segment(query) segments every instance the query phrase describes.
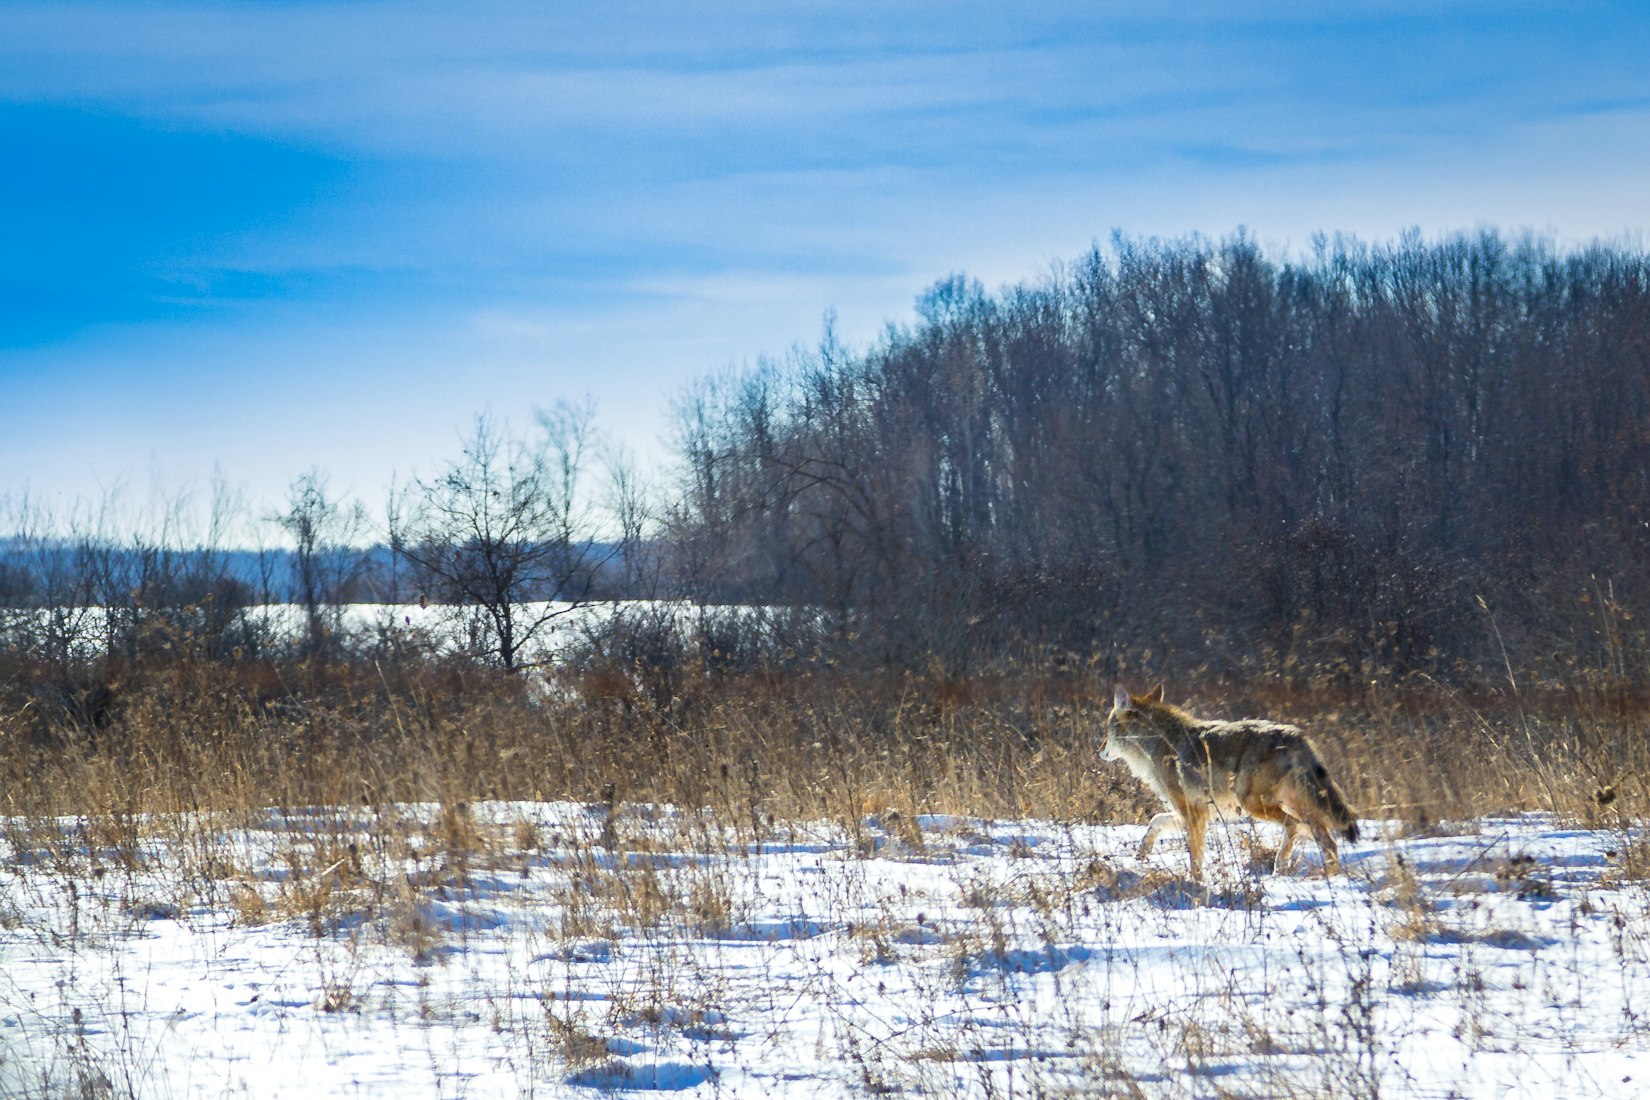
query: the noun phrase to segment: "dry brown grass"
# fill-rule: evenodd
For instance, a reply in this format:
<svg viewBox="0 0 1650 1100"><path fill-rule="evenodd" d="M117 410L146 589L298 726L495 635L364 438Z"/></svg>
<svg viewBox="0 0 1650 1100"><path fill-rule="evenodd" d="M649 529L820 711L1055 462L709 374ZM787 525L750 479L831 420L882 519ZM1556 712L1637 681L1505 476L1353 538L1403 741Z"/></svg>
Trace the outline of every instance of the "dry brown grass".
<svg viewBox="0 0 1650 1100"><path fill-rule="evenodd" d="M455 873L490 846L529 849L533 837L479 837L464 806L477 799L649 802L714 810L721 821L756 840L784 821L837 820L856 833L868 813L899 823L930 812L1081 821L1138 820L1154 809L1151 798L1127 775L1096 760L1094 747L1112 684L1029 670L1006 670L971 679L816 672L689 680L683 697L664 710L599 692L528 693L515 679L455 666L422 665L389 671L368 665L274 667L186 661L105 675L118 686L108 722L98 729L51 721L29 701L39 688L26 667L0 668L0 801L14 819L82 814L89 841L110 859L137 858L142 823L172 812L210 813L248 822L266 807L334 806L377 812L407 802L443 806L430 840ZM1170 693L1209 717L1261 714L1306 726L1359 814L1423 831L1445 822L1538 809L1596 827L1642 820L1650 809L1650 746L1642 736L1646 706L1615 692L1463 692L1427 682L1353 689L1261 681L1170 684Z"/></svg>
<svg viewBox="0 0 1650 1100"><path fill-rule="evenodd" d="M1032 943L1055 957L1078 927L1102 932L1140 911L1174 921L1183 909L1217 908L1239 922L1264 922L1271 853L1246 836L1248 869L1217 891L1190 890L1179 871L1071 848L1081 859L1049 861L1017 840L1001 840L1011 873L985 877L955 854L991 845L989 818L1031 817L1066 823L1142 820L1158 809L1153 796L1094 752L1112 686L1015 669L963 680L817 673L702 679L669 708L607 693L528 692L518 680L452 667L179 665L125 674L111 721L94 729L43 722L15 703L22 680L0 678L2 837L42 877L128 876L131 920L183 913L211 896L242 926L289 924L312 933L319 1013L377 1012L364 961L385 943L431 975L453 969L479 916L506 905L501 879L551 879L538 959L648 959L587 1002L525 970L499 1009L567 1079L607 1080L624 1069L618 1037L644 1024L721 1041L722 987L691 971L753 926L750 854L830 820L846 832L841 851L955 867L955 914L938 921L929 900L861 896L853 875L808 897L808 913L849 912L844 950L865 969L936 958L924 1004L989 988L1000 962ZM1465 693L1422 682L1394 691L1272 681L1188 681L1170 694L1205 716L1267 715L1305 725L1372 833L1493 826L1482 817L1531 809L1622 831L1609 876L1650 879L1650 842L1631 828L1647 816L1641 710L1595 694ZM1437 947L1524 951L1533 940L1518 927L1466 917L1448 903L1466 890L1545 898L1554 869L1503 850L1447 880L1406 865L1393 844L1386 865L1371 860L1369 904L1312 917L1340 949L1348 990L1368 990L1375 974L1358 938L1367 926L1393 942L1389 987L1422 998L1441 989ZM1164 1064L1198 1083L1255 1053L1308 1060L1325 1082L1285 1079L1270 1095L1369 1095L1382 1036L1351 1007L1308 1024L1255 1004L1217 1020L1153 1018ZM853 1027L834 1035L846 1060L861 1058L867 1090L984 1073L1006 1046L937 1013L883 1049L863 1047ZM1084 1032L1088 1080L1117 1095L1172 1095L1128 1076L1120 1038ZM1492 1016L1470 974L1462 976L1461 1013L1475 1027ZM538 807L475 805L484 799L577 801L584 806L527 820ZM1230 999L1225 975L1192 970L1186 982ZM235 846L231 832L268 846L261 858ZM1621 933L1625 958L1643 927L1634 917ZM143 874L158 865L168 852L172 876Z"/></svg>

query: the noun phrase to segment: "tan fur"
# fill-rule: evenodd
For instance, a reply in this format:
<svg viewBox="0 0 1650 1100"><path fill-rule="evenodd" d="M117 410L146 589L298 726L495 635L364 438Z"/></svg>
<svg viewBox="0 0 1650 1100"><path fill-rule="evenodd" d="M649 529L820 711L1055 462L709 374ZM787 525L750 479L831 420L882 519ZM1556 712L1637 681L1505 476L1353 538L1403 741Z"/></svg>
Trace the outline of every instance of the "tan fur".
<svg viewBox="0 0 1650 1100"><path fill-rule="evenodd" d="M1240 811L1258 819L1284 824L1286 836L1273 864L1276 872L1287 870L1299 833L1308 829L1323 853L1326 875L1339 869L1336 831L1350 840L1358 838L1355 818L1303 732L1294 726L1263 720L1222 721L1202 720L1164 702L1162 684L1140 697L1118 688L1100 752L1105 759L1125 762L1136 776L1153 788L1171 809L1152 818L1138 854L1146 858L1163 829L1180 826L1186 834L1193 880L1201 881L1205 829L1211 815L1233 816Z"/></svg>

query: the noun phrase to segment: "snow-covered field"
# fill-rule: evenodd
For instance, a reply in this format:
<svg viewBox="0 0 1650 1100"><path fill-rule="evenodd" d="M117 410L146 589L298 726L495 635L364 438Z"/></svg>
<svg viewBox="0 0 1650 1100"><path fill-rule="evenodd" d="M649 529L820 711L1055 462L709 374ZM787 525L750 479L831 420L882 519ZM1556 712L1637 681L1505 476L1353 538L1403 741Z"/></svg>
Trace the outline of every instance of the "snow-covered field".
<svg viewBox="0 0 1650 1100"><path fill-rule="evenodd" d="M897 817L795 827L754 818L740 827L660 807L511 804L290 811L260 820L6 822L0 865L0 1095L184 1097L497 1096L669 1090L709 1097L897 1095L1543 1097L1650 1096L1650 906L1635 837L1562 828L1541 817L1483 821L1417 836L1365 821L1366 840L1342 850L1348 873L1324 881L1311 849L1294 875L1265 871L1274 833L1236 826L1212 840L1208 890L1187 883L1184 846L1168 837L1147 864L1133 858L1141 827Z"/></svg>
<svg viewBox="0 0 1650 1100"><path fill-rule="evenodd" d="M740 622L760 633L759 621L771 611L759 606L720 605L700 606L686 601L624 600L587 602L539 601L514 604L517 633L536 623L518 658L528 664L554 663L585 638L620 619L634 627L669 627L683 643L691 640L691 627L710 623L722 628ZM437 652L489 653L497 646L486 616L474 605L356 603L343 606L336 623L328 622L356 646L408 645ZM93 662L106 654L109 644L101 606L83 606L70 609L0 608L0 638L15 632L22 649L53 639L66 658ZM297 604L255 604L240 611L244 627L275 645L304 638L308 628L304 609ZM786 617L812 614L786 609Z"/></svg>

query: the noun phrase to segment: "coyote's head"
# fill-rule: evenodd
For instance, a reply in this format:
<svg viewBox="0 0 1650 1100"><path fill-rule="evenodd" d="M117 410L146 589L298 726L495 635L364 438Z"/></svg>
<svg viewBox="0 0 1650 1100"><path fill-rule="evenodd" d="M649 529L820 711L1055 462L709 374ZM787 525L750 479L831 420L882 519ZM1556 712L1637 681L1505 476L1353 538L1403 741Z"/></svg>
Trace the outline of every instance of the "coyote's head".
<svg viewBox="0 0 1650 1100"><path fill-rule="evenodd" d="M1131 696L1122 686L1116 689L1113 707L1108 716L1105 729L1105 737L1100 748L1100 754L1104 759L1114 761L1123 759L1123 753L1117 742L1118 734L1126 735L1141 722L1141 710L1144 706L1162 703L1165 687L1160 683L1143 696Z"/></svg>

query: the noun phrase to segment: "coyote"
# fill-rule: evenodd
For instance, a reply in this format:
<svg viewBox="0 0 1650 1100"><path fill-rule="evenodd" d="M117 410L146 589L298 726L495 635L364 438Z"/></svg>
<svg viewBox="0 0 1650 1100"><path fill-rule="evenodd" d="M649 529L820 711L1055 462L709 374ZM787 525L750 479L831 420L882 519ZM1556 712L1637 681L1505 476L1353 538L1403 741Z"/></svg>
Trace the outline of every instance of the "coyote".
<svg viewBox="0 0 1650 1100"><path fill-rule="evenodd" d="M1274 872L1284 872L1302 829L1309 829L1322 852L1326 875L1339 869L1338 851L1333 831L1354 842L1358 835L1355 817L1301 729L1267 720L1204 721L1164 702L1161 683L1143 696L1133 696L1118 687L1100 753L1107 760L1125 762L1136 777L1148 784L1172 809L1152 818L1137 855L1145 859L1163 829L1176 825L1186 832L1193 881L1200 881L1205 827L1212 812L1229 816L1239 809L1256 818L1284 824L1286 835L1274 861Z"/></svg>

